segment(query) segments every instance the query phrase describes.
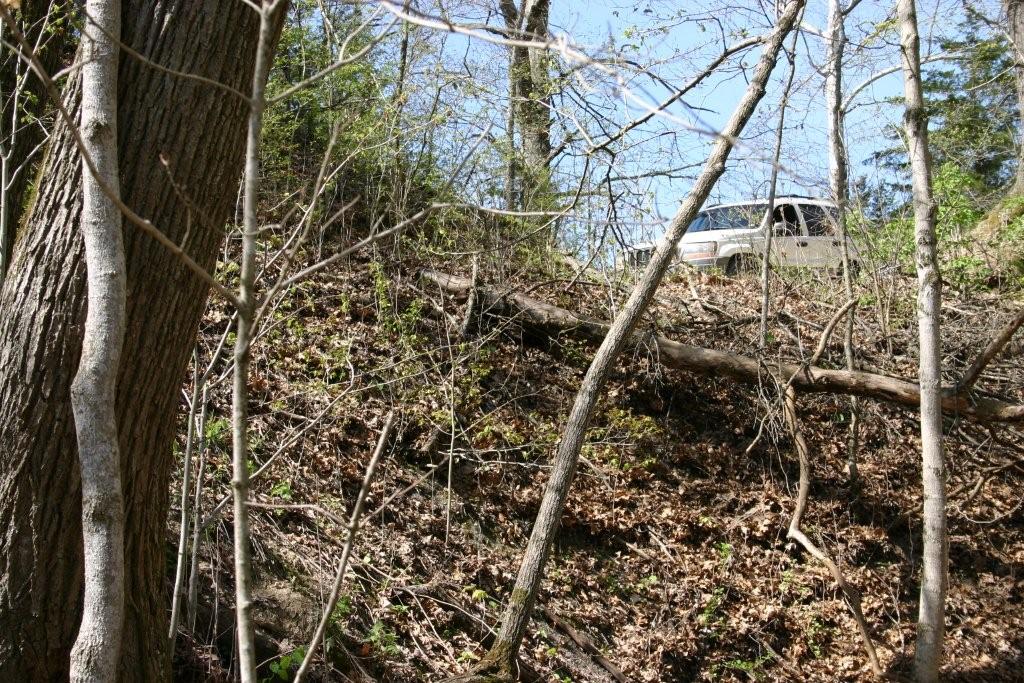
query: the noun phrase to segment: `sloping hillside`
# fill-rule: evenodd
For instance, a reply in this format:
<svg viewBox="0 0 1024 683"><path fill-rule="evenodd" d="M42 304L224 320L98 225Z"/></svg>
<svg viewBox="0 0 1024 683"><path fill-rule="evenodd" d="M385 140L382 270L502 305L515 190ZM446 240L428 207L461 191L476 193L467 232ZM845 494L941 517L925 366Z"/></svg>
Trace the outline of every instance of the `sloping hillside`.
<svg viewBox="0 0 1024 683"><path fill-rule="evenodd" d="M593 348L568 333L550 338L479 306L466 320L466 305L417 277L423 263L409 258L393 270L370 260L298 287L278 309L254 360L253 401L255 524L258 633L264 677L287 679L314 629L345 539L348 515L387 412L398 409L398 425L372 487L349 575L328 630L328 653L335 670L316 672L324 680L436 681L464 669L482 655L512 582L545 482L546 464ZM849 609L826 568L786 538L798 474L795 454L781 417L778 387L767 373L759 386L665 369L650 348L637 347L618 367L602 398L522 657L526 679L567 681L860 680L870 673ZM810 394L798 400L815 471L804 531L836 558L857 588L883 664L897 673L909 670L916 612L920 497L915 415L904 408L865 400L857 485L845 475L848 399ZM1014 680L1023 651L1020 434L956 419L949 424L951 570L948 670L954 680ZM665 286L650 321L661 334L689 343L756 356L758 286L745 279L677 272ZM195 642L179 642L175 666L181 679L228 679L232 652L229 518L222 516L207 527L200 560L201 596L218 596L216 604L201 604ZM775 292L771 342L764 360L806 358L818 342L821 327L843 303L834 280L795 273ZM894 301L887 336L881 332L866 282L855 337L862 365L881 373L914 377L912 301ZM612 284L565 275L492 281L484 267L480 280L602 320L627 293L628 279ZM955 380L1008 303L958 301L947 309L947 370ZM228 386L213 388L206 427L205 512L229 490ZM984 379L987 388L1020 402L1023 368L1012 349ZM227 315L214 310L206 319L201 367L219 342ZM821 364L842 367L842 348L837 334Z"/></svg>

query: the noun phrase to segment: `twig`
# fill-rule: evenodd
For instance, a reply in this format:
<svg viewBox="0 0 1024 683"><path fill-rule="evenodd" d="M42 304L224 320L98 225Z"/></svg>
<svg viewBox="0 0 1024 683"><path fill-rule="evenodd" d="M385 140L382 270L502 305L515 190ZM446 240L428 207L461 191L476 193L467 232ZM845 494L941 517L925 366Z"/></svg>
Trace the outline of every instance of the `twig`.
<svg viewBox="0 0 1024 683"><path fill-rule="evenodd" d="M199 364L198 353L193 353L193 390L187 418L187 430L185 451L183 457L183 468L180 500L181 504L178 545L170 622L167 636L173 645L180 616L181 596L189 535L189 500L193 454L196 450L196 418L198 405L202 398L202 388L199 381ZM202 409L205 413L205 403Z"/></svg>

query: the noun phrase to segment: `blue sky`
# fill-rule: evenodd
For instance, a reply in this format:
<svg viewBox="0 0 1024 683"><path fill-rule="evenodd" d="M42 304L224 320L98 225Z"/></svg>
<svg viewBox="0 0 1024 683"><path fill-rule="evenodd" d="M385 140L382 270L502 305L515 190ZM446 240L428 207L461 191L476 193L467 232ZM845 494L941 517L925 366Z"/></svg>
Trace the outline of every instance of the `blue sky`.
<svg viewBox="0 0 1024 683"><path fill-rule="evenodd" d="M728 43L767 31L771 21L758 0L733 0L735 7L724 11L722 0L649 0L635 3L607 0L576 2L552 0L551 31L566 35L587 54L605 57L619 53L639 63L652 64L664 84L634 73L629 76L630 90L655 105L700 71ZM615 190L627 198L616 216L636 240L659 235L658 222L671 217L688 190L714 138L706 133L721 129L746 87L745 77L760 55L759 46L743 55L744 72L737 57L669 111L670 117L658 119L632 132L608 172L616 177L640 175L653 170L692 166L674 176L620 181ZM828 161L823 77L814 69L824 61L825 43L814 31L825 28L827 0L809 0L798 45L795 89L787 115L779 192L826 197ZM445 78L457 73L467 86L442 89L454 114L450 131L438 140L455 159L461 157L469 143L489 125L492 136L504 136L505 106L494 107L507 96L506 49L477 39L446 35L441 50L447 63ZM712 203L766 196L782 82L788 74L788 62L783 59L725 174L708 201ZM847 33L855 45L849 50L845 77L848 90L879 69L898 65L898 38L894 24L879 26L892 13L893 2L863 0L847 20ZM864 162L874 151L888 144L881 133L886 126L899 126L903 109L884 100L903 95L900 73L894 73L863 91L846 122L853 178L877 172ZM936 34L955 31L962 12L962 0L918 0L924 53L932 51ZM617 126L642 112L595 73L589 75L595 85L591 99ZM561 156L555 169L557 181L568 190L583 168L583 156ZM460 21L499 23L494 4L486 2L460 6ZM575 125L569 118L587 114L562 102L563 109L554 129L556 138ZM607 202L595 195L585 209L597 224L606 217ZM980 0L982 8L997 16L999 0ZM600 130L591 118L589 132L599 136ZM479 201L501 201L481 195Z"/></svg>
<svg viewBox="0 0 1024 683"><path fill-rule="evenodd" d="M779 191L821 196L827 192L827 140L823 80L808 60L821 64L824 53L824 41L813 35L813 28L824 30L828 4L823 0L810 0L804 19L807 31L798 42L796 89L788 113ZM552 24L594 52L612 35L616 48L631 42L630 27L648 27L662 22L674 3L638 3L639 7L616 2L556 2L552 6ZM733 201L764 193L771 167L763 161L771 152L771 139L788 62L781 59L769 89L747 131L747 144L734 152L735 164L713 193L713 201ZM648 60L669 59L680 52L694 51L689 74L697 71L702 45L708 43L710 30L721 20L737 31L762 32L766 23L755 2L742 3L747 10L715 13L721 2L687 2L687 10L700 18L703 7L707 11L708 21L675 23L667 33L649 37L635 54ZM900 125L901 107L883 103L888 98L902 96L902 80L898 72L876 82L859 95L847 121L849 149L853 176L874 172L864 161L884 144L880 132L884 125ZM875 27L891 14L892 3L864 0L847 19L850 38L859 41L871 36L871 42L860 49L852 48L845 86L850 89L876 71L897 64L894 29L880 32ZM729 73L710 79L707 85L686 99L688 106L674 106L670 110L673 116L695 128L721 128L745 89L746 80ZM925 54L933 48L928 40L938 28L948 30L958 22L957 3L935 0L919 3ZM656 211L669 217L690 187L684 179L653 183ZM710 139L680 125L680 136L690 138L689 143L675 146L681 161L701 162ZM688 66L665 67L665 72L677 74L676 83L686 79ZM666 97L670 90L650 88L652 101ZM744 62L751 65L759 55L759 47L745 56ZM631 116L640 111L623 104L623 111ZM713 46L708 44L705 60L712 55Z"/></svg>

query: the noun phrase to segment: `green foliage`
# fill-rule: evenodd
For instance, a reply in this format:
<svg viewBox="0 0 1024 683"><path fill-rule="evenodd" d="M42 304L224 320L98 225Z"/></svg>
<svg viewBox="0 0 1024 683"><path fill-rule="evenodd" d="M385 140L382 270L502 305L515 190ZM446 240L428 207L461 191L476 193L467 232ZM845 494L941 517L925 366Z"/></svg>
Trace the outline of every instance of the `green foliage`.
<svg viewBox="0 0 1024 683"><path fill-rule="evenodd" d="M763 680L767 677L763 669L764 664L771 659L771 655L763 655L754 659L747 659L737 658L718 664L712 666L711 671L713 676L719 676L723 671L728 670L737 671L746 674L747 678L754 680Z"/></svg>
<svg viewBox="0 0 1024 683"><path fill-rule="evenodd" d="M400 653L397 643L397 634L380 620L374 622L364 641L370 645L375 655L380 658L385 659L397 657Z"/></svg>
<svg viewBox="0 0 1024 683"><path fill-rule="evenodd" d="M231 429L231 424L227 418L215 418L206 421L204 433L206 443L209 448L220 450L226 450L228 436L230 435Z"/></svg>
<svg viewBox="0 0 1024 683"><path fill-rule="evenodd" d="M1017 157L1015 139L1018 117L1011 47L1001 31L990 31L982 21L971 17L956 29L956 38L941 41L942 51L961 53L965 58L933 64L923 74L923 86L929 120L929 147L936 169L951 163L972 179L972 183L985 192L1001 189L1014 177ZM904 179L909 179L906 151L899 127L894 127L885 132L892 145L874 154L874 161ZM909 186L907 180L885 182L878 195L894 194L906 196ZM883 197L876 197L882 206L886 203Z"/></svg>
<svg viewBox="0 0 1024 683"><path fill-rule="evenodd" d="M268 189L277 197L286 196L316 174L332 134L332 125L341 109L345 125L339 129L336 162L360 147L372 148L374 142L382 136L382 113L377 103L384 101L381 76L371 59L360 59L341 66L310 86L299 90L269 108L265 114L264 143L261 149L261 162ZM335 60L329 35L325 31L320 8L314 0L299 0L291 3L289 19L283 28L275 61L268 84L268 97L273 98L331 65ZM337 5L331 9L330 21L336 25L338 35L346 35L362 22L362 8L351 5ZM352 52L366 47L371 36L364 32L354 38L348 49ZM358 162L369 164L378 161L368 152Z"/></svg>
<svg viewBox="0 0 1024 683"><path fill-rule="evenodd" d="M983 180L977 175L949 161L941 165L933 175L933 194L937 204L936 227L941 271L945 280L961 292L978 290L988 286L994 275L993 269L979 251L976 229L985 212L986 192ZM915 268L915 245L913 216L908 206L904 212L891 218L872 234L873 257L883 264L895 264L907 272ZM1006 240L1013 240L1019 235L1024 235L1024 230L1010 226L1004 233Z"/></svg>
<svg viewBox="0 0 1024 683"><path fill-rule="evenodd" d="M292 486L290 480L281 480L273 485L270 492L272 496L288 501L292 501Z"/></svg>
<svg viewBox="0 0 1024 683"><path fill-rule="evenodd" d="M373 280L374 292L378 311L377 330L392 340L397 340L401 349L410 351L421 341L415 331L422 319L424 302L416 298L408 304L404 310L397 312L392 301L390 281L380 261L370 261L369 268Z"/></svg>
<svg viewBox="0 0 1024 683"><path fill-rule="evenodd" d="M946 279L960 290L974 290L985 286L993 273L974 251L975 243L973 231L983 214L978 202L982 189L982 181L977 174L971 173L952 163L944 163L933 177L933 193L938 206L936 229L942 270Z"/></svg>
<svg viewBox="0 0 1024 683"><path fill-rule="evenodd" d="M320 201L313 206L312 225L324 225L342 205L358 197L360 202L341 220L336 220L315 237L322 243L338 238L343 230L366 234L373 226L405 219L438 197L443 178L435 158L427 151L415 160L398 133L415 124L410 115L402 116L402 98L397 98L397 51L389 50L389 40L379 41L372 27L363 26L367 12L359 3L323 3L316 0L293 0L283 29L266 90L271 103L264 115L264 137L260 152L263 179L262 214L270 223L285 216L309 192L322 167L328 169ZM347 56L365 51L363 57L338 65L340 50ZM339 36L345 40L344 49L335 42Z"/></svg>
<svg viewBox="0 0 1024 683"><path fill-rule="evenodd" d="M488 596L485 590L481 589L477 587L471 587L471 599L475 602L485 602Z"/></svg>
<svg viewBox="0 0 1024 683"><path fill-rule="evenodd" d="M274 676L264 679L265 683L269 683L276 680L285 681L289 681L293 673L292 668L297 669L306 655L305 648L300 647L288 653L284 654L269 664L269 668Z"/></svg>
<svg viewBox="0 0 1024 683"><path fill-rule="evenodd" d="M726 597L726 588L719 586L714 589L711 595L698 616L698 622L709 631L713 637L717 635L718 629L725 623L725 617L720 611Z"/></svg>
<svg viewBox="0 0 1024 683"><path fill-rule="evenodd" d="M985 241L988 249L986 265L995 272L995 276L1002 284L1024 290L1024 196L1009 196L987 214L976 231L979 238Z"/></svg>
<svg viewBox="0 0 1024 683"><path fill-rule="evenodd" d="M724 541L717 544L716 548L718 552L719 558L723 565L728 565L732 558L733 554L733 546L729 543Z"/></svg>
<svg viewBox="0 0 1024 683"><path fill-rule="evenodd" d="M816 659L821 659L826 653L827 644L832 635L833 629L825 625L817 615L815 615L806 630L806 639L809 648Z"/></svg>
<svg viewBox="0 0 1024 683"><path fill-rule="evenodd" d="M593 442L588 444L584 448L586 455L605 462L615 468L626 472L636 469L649 469L658 463L655 453L657 444L664 435L663 430L654 418L648 415L638 414L624 408L613 408L605 412L591 430Z"/></svg>
<svg viewBox="0 0 1024 683"><path fill-rule="evenodd" d="M969 23L963 39L945 42L941 48L947 51L963 51L967 56L944 70L928 70L924 83L932 126L929 143L936 165L955 163L986 189L999 189L1013 177L1016 160L1015 128L1018 115L1016 98L1006 95L1015 91L1011 48L1001 33L983 37Z"/></svg>
<svg viewBox="0 0 1024 683"><path fill-rule="evenodd" d="M644 593L650 591L660 584L660 579L656 574L651 574L634 583L634 592L639 593Z"/></svg>
<svg viewBox="0 0 1024 683"><path fill-rule="evenodd" d="M351 614L353 609L352 604L351 597L346 594L339 597L331 616L331 621L336 624L340 624Z"/></svg>

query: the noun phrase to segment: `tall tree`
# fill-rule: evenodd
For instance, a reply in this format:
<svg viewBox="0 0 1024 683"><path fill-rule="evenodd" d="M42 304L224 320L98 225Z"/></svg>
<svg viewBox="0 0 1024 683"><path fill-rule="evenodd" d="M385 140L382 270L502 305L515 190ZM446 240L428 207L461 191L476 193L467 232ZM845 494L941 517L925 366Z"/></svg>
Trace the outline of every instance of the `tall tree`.
<svg viewBox="0 0 1024 683"><path fill-rule="evenodd" d="M935 169L950 164L977 180L981 190L1002 191L1015 180L1020 152L1018 95L1015 91L1014 63L1015 49L999 30L991 28L987 19L969 11L965 20L954 27L955 36L940 40L940 50L921 61L937 64L922 73L923 96L929 121L929 148ZM900 178L886 183L883 191L906 196L910 189L903 179L909 177L910 164L901 130L888 128L883 132L891 144L873 155L874 160Z"/></svg>
<svg viewBox="0 0 1024 683"><path fill-rule="evenodd" d="M237 333L234 349L234 373L232 411L233 492L234 514L236 625L239 671L242 683L253 683L257 680L255 642L251 618L251 563L249 517L249 462L248 387L254 317L258 304L255 291L258 226L258 200L260 169L260 150L262 142L267 82L274 51L278 27L276 17L287 0L265 0L259 9L260 25L250 96L243 189L243 219L242 250L236 324Z"/></svg>
<svg viewBox="0 0 1024 683"><path fill-rule="evenodd" d="M609 330L588 369L577 394L552 463L552 469L529 541L521 562L518 576L502 618L500 631L488 655L483 658L469 680L493 680L487 676L512 677L522 641L538 594L544 569L568 495L588 427L595 411L601 390L619 354L626 346L641 317L653 298L660 283L676 255L676 247L722 174L730 152L765 93L765 86L773 70L785 37L793 27L804 4L803 0L789 0L782 11L774 28L766 39L763 51L746 91L716 142L692 190L677 212L639 281Z"/></svg>
<svg viewBox="0 0 1024 683"><path fill-rule="evenodd" d="M550 136L551 122L550 102L549 55L545 50L512 46L509 71L511 119L521 136L524 165L520 200L523 208L531 206L535 197L547 189L550 157L552 149ZM543 40L547 37L550 0L522 0L518 8L514 0L501 0L500 9L508 31L514 37L521 40ZM516 181L513 171L508 179L514 185ZM516 169L514 162L509 168Z"/></svg>
<svg viewBox="0 0 1024 683"><path fill-rule="evenodd" d="M1024 0L1003 0L1003 4L1007 17L1007 24L1008 32L1012 45L1012 55L1016 88L1018 116L1024 115ZM1014 194L1024 193L1024 140L1018 140L1018 155L1017 168L1013 190ZM1018 120L1018 128L1024 127Z"/></svg>
<svg viewBox="0 0 1024 683"><path fill-rule="evenodd" d="M844 9L842 0L829 0L828 31L828 58L826 64L826 98L828 115L829 167L830 193L838 208L837 226L841 241L841 255L844 286L847 300L853 299L853 275L851 271L846 213L849 199L849 170L844 128L845 118L842 103L844 59L847 42L845 23L846 15L857 3L853 3ZM847 463L850 480L855 483L857 477L857 453L859 442L859 400L855 397L850 397L851 414L847 444ZM854 370L853 333L856 305L847 314L844 335L844 353L847 369Z"/></svg>
<svg viewBox="0 0 1024 683"><path fill-rule="evenodd" d="M906 107L904 119L912 175L918 290L919 364L923 499L923 534L922 569L915 664L915 674L918 681L929 682L938 680L944 637L944 611L947 587L948 543L946 523L945 474L942 422L941 349L940 336L941 288L936 233L937 206L932 194L931 167L928 144L928 121L923 94L916 9L914 0L899 0L898 9Z"/></svg>
<svg viewBox="0 0 1024 683"><path fill-rule="evenodd" d="M39 190L0 294L0 680L55 680L68 678L68 656L80 622L83 580L80 515L80 484L69 390L80 356L85 298L79 151L68 126L60 122L51 139ZM259 16L243 3L196 0L133 0L122 9L122 41L132 53L121 52L118 95L118 150L123 201L206 269L214 268L240 175L248 103L236 93L248 89L254 62ZM168 486L177 392L205 303L208 287L175 253L132 225L125 229L127 290L125 346L118 378L117 413L126 516L124 555L126 564L124 634L120 671L123 680L166 681L170 676L164 579ZM78 106L77 87L65 96L69 108Z"/></svg>

